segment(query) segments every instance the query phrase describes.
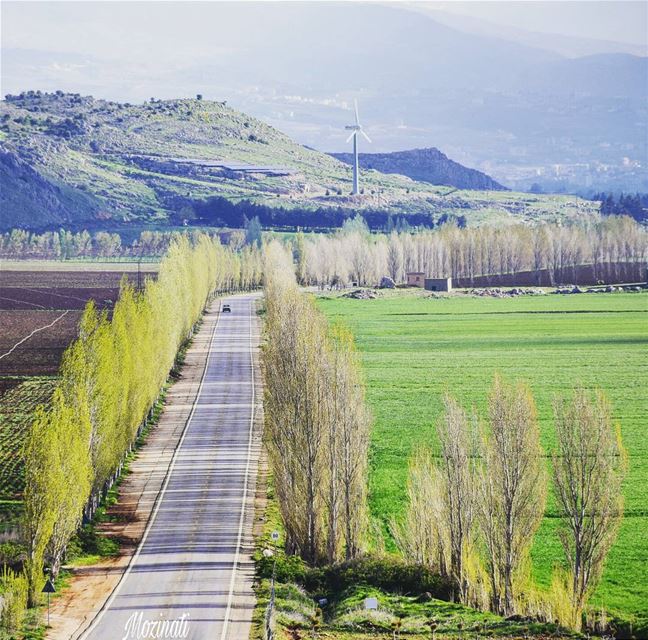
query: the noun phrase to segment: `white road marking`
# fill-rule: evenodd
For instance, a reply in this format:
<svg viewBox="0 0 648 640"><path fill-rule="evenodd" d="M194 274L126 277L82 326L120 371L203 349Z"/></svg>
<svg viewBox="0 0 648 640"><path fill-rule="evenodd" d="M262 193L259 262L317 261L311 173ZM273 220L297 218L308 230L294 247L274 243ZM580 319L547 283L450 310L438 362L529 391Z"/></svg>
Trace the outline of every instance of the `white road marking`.
<svg viewBox="0 0 648 640"><path fill-rule="evenodd" d="M246 467L245 471L243 493L241 504L241 510L237 540L236 552L233 564L228 597L221 636L221 640L226 640L233 596L237 569L239 560L241 543L245 517L245 504L247 497L247 490L249 478L254 421L255 407L254 362L252 344L252 331L253 303L251 299L250 304L250 317L249 348L251 367L252 396L250 420Z"/></svg>

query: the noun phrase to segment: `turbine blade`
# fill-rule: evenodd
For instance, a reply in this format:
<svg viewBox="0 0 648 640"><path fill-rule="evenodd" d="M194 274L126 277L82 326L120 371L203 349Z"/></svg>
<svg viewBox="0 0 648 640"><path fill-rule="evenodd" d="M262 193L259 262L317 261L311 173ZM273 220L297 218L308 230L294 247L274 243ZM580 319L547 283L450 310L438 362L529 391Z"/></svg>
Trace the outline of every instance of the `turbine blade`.
<svg viewBox="0 0 648 640"><path fill-rule="evenodd" d="M357 135L357 131L354 130L347 139L346 141L347 143L351 141L353 138L353 137Z"/></svg>
<svg viewBox="0 0 648 640"><path fill-rule="evenodd" d="M360 132L369 143L371 143L372 142L368 135L361 129Z"/></svg>
<svg viewBox="0 0 648 640"><path fill-rule="evenodd" d="M355 115L355 119L356 125L359 125L359 119L358 104L357 99L354 99Z"/></svg>

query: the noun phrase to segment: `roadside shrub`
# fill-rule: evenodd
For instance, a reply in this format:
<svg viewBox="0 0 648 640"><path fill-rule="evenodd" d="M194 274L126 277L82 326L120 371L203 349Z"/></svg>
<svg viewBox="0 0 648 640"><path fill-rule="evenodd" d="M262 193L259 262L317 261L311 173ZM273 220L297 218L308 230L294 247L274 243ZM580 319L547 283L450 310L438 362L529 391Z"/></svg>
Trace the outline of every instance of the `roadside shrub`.
<svg viewBox="0 0 648 640"><path fill-rule="evenodd" d="M70 560L88 554L104 557L116 556L119 552L119 543L112 538L99 534L94 523L90 523L81 527L77 533L69 542L67 549L66 557Z"/></svg>
<svg viewBox="0 0 648 640"><path fill-rule="evenodd" d="M448 600L451 594L451 586L449 581L424 566L408 563L397 557L382 556L378 558L366 556L352 561L331 566L321 569L313 569L307 572L305 586L309 591L323 593L339 593L352 586L367 585L388 592L415 595L429 593L432 597Z"/></svg>
<svg viewBox="0 0 648 640"><path fill-rule="evenodd" d="M21 560L24 557L25 549L23 545L16 542L9 541L7 542L0 543L0 565L5 566L5 565L12 566L17 565Z"/></svg>
<svg viewBox="0 0 648 640"><path fill-rule="evenodd" d="M26 578L21 574L15 572L5 566L0 577L0 629L9 633L17 633L22 627L27 608L27 604L28 586Z"/></svg>
<svg viewBox="0 0 648 640"><path fill-rule="evenodd" d="M409 563L395 556L364 556L355 560L319 568L310 568L299 557L286 555L280 552L276 557L275 577L278 583L294 583L304 587L310 593L323 595L339 594L352 587L363 586L371 587L387 592L408 595L428 594L432 597L448 601L451 594L451 586L449 581L424 566ZM257 575L259 579L271 579L275 558L262 556L259 552L256 557Z"/></svg>
<svg viewBox="0 0 648 640"><path fill-rule="evenodd" d="M303 560L297 556L286 555L280 552L276 556L276 566L275 563L275 556L270 557L266 557L259 553L257 559L257 574L259 578L271 579L273 572L273 565L275 568L275 573L276 581L280 583L295 583L303 585L307 582L306 576L310 571Z"/></svg>

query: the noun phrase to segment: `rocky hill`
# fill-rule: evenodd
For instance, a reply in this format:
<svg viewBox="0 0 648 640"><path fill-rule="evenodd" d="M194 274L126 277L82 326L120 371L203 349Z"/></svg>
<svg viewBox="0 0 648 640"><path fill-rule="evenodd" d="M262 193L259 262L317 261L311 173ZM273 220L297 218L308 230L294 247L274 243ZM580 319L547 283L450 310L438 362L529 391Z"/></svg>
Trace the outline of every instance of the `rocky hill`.
<svg viewBox="0 0 648 640"><path fill-rule="evenodd" d="M506 190L506 188L487 175L477 170L466 167L450 159L436 148L425 148L387 153L360 153L360 162L362 167L375 170L389 174L401 174L416 180L438 185L452 186L460 189L481 190ZM353 164L353 153L331 153L333 157L348 164Z"/></svg>
<svg viewBox="0 0 648 640"><path fill-rule="evenodd" d="M208 224L232 224L231 219L219 214L219 204L242 203L263 206L268 223L277 226L290 224L282 211L299 211L298 225L323 226L322 211L336 211L336 221L359 211L412 217L417 223L431 226L450 216L462 217L469 224L518 220L563 219L595 214L598 205L569 196L548 196L487 191L464 191L370 170L362 171L363 195L351 196L351 167L326 154L301 146L273 127L218 102L199 99L153 100L140 105L125 104L60 92L47 94L29 91L0 101L0 228L102 227L183 224L207 219L201 213L209 209Z"/></svg>

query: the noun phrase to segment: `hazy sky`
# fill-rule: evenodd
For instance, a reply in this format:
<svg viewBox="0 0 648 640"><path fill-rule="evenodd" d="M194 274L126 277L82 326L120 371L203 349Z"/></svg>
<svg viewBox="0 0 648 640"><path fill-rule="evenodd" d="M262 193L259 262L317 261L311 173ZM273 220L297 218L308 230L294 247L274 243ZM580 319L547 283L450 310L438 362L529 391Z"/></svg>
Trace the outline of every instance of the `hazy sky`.
<svg viewBox="0 0 648 640"><path fill-rule="evenodd" d="M111 54L105 48L105 42L119 42L121 33L131 31L134 27L148 31L135 41L129 37L129 44L137 54L139 48L146 48L158 31L173 33L175 44L189 53L199 43L194 36L211 31L213 37L218 35L218 20L195 20L196 13L186 5L197 3L186 0L170 0L164 3L178 6L180 21L172 24L160 19L153 7L161 0L149 0L143 3L135 3L128 0L107 2L91 2L80 0L64 2L52 1L6 0L0 3L2 18L2 47L65 51L99 55ZM534 31L592 38L635 44L646 44L648 27L648 3L643 0L515 0L503 1L483 0L463 1L462 0L414 3L433 9L488 21L497 25L513 27ZM227 11L227 4L212 0L211 4L219 4L218 11ZM110 31L110 38L106 38L102 31ZM184 20L182 8L183 4L187 9Z"/></svg>
<svg viewBox="0 0 648 640"><path fill-rule="evenodd" d="M648 3L644 0L520 0L509 1L477 0L468 2L456 1L425 2L432 8L489 21L497 24L515 27L527 30L645 45L648 37Z"/></svg>

